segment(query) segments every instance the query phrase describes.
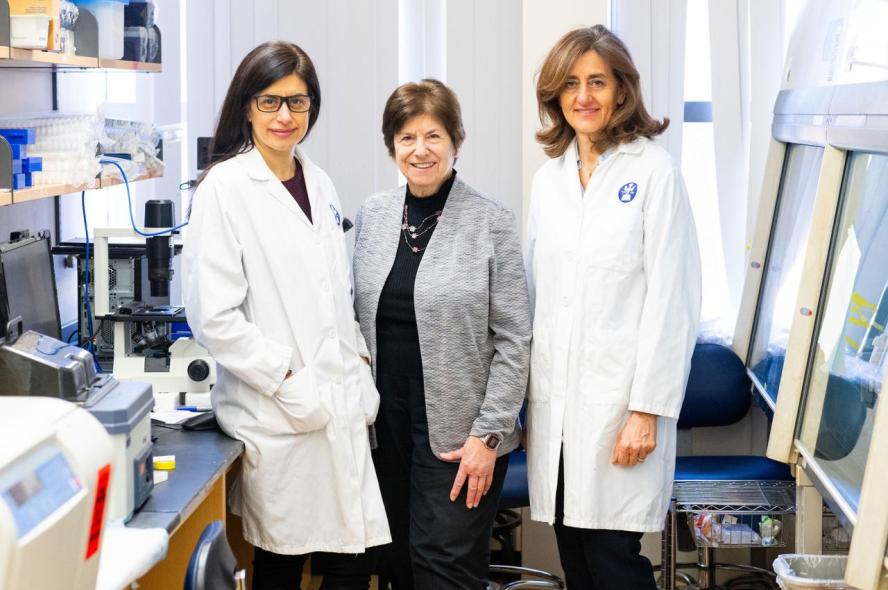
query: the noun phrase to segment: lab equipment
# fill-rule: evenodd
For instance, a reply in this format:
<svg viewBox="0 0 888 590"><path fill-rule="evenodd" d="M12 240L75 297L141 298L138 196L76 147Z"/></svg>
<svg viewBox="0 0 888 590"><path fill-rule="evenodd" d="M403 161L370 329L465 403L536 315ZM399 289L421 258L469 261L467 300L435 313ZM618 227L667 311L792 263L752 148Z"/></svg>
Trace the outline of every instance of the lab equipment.
<svg viewBox="0 0 888 590"><path fill-rule="evenodd" d="M58 338L60 334L60 324L56 293L56 286L50 250L50 237L48 232L41 232L32 237L29 231L23 230L12 234L9 242L0 244L0 339L4 336L7 323L14 317L21 317L25 328L30 329Z"/></svg>
<svg viewBox="0 0 888 590"><path fill-rule="evenodd" d="M147 28L143 27L126 27L124 34L124 59L130 61L146 62L148 59L148 51L149 33Z"/></svg>
<svg viewBox="0 0 888 590"><path fill-rule="evenodd" d="M98 57L107 59L118 60L122 58L124 53L124 9L129 0L74 0L80 10L87 10L95 16L98 26Z"/></svg>
<svg viewBox="0 0 888 590"><path fill-rule="evenodd" d="M62 400L39 397L0 397L0 588L39 590L69 589L74 590L93 590L101 552L109 480L123 476L112 468L112 444L101 424L85 410Z"/></svg>
<svg viewBox="0 0 888 590"><path fill-rule="evenodd" d="M124 25L127 27L144 27L149 28L154 26L155 22L155 18L156 6L154 0L145 0L143 1L131 0L124 10Z"/></svg>
<svg viewBox="0 0 888 590"><path fill-rule="evenodd" d="M60 19L61 15L60 0L10 0L9 5L11 38L12 46L18 47L56 51L60 51Z"/></svg>
<svg viewBox="0 0 888 590"><path fill-rule="evenodd" d="M169 304L169 298L151 298L148 289L148 276L145 243L108 243L108 284L109 309L130 308L136 307L133 302L142 302L152 305ZM60 242L52 247L52 255L69 257L70 263L77 264L78 288L78 308L79 314L77 328L83 343L88 337L88 315L95 306L93 285L87 291L85 281L87 274L85 243L81 239ZM93 335L93 354L103 368L110 371L114 352L113 325L108 321L97 326ZM95 277L94 257L89 257L89 277ZM181 245L174 245L175 253L181 250Z"/></svg>
<svg viewBox="0 0 888 590"><path fill-rule="evenodd" d="M28 49L46 49L50 42L51 16L35 14L19 15L12 14L10 17L10 32L11 30L10 42L13 47Z"/></svg>
<svg viewBox="0 0 888 590"><path fill-rule="evenodd" d="M210 390L216 379L216 366L208 352L191 338L176 338L175 326L187 322L184 307L169 305L169 283L172 277L172 257L174 253L170 235L140 235L132 228L95 228L94 279L95 306L94 311L96 318L114 326L114 352L113 373L118 379L146 381L153 385L156 408L160 410L170 410L185 405L206 409L210 408ZM111 309L109 286L109 241L110 237L145 239L148 260L148 275L153 301L166 301L168 304L133 302ZM173 227L173 210L171 201L148 201L145 208L145 223L150 229L141 234L154 234Z"/></svg>
<svg viewBox="0 0 888 590"><path fill-rule="evenodd" d="M13 320L7 328L6 341L0 347L0 396L48 396L79 404L101 422L113 440L113 464L115 472L119 474L111 488L108 519L130 518L133 512L146 501L153 487L152 448L149 413L153 403L150 384L131 381L121 382L106 374L97 374L93 358L87 351L33 331L22 332L20 320Z"/></svg>
<svg viewBox="0 0 888 590"><path fill-rule="evenodd" d="M75 40L75 31L79 14L79 8L68 0L62 0L60 8L61 14L60 48L61 52L67 55L73 55L76 53Z"/></svg>
<svg viewBox="0 0 888 590"><path fill-rule="evenodd" d="M56 184L68 184L76 186L93 182L100 169L96 157L98 142L102 135L104 119L96 114L90 115L69 115L52 112L37 116L0 119L0 127L15 130L32 129L34 134L33 144L27 146L27 150L13 150L13 159L29 156L41 156L41 169L32 171L32 181L34 186L40 186Z"/></svg>
<svg viewBox="0 0 888 590"><path fill-rule="evenodd" d="M42 171L42 158L28 157L28 146L34 144L36 139L36 130L32 128L1 128L0 133L0 187L20 190L32 186L34 178L34 173Z"/></svg>

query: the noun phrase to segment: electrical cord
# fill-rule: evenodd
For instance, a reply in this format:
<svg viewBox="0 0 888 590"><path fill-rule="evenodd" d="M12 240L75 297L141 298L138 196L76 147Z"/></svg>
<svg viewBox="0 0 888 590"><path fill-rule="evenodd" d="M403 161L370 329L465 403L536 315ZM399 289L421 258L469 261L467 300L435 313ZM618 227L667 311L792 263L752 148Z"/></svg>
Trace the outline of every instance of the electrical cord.
<svg viewBox="0 0 888 590"><path fill-rule="evenodd" d="M89 339L87 341L86 348L92 355L95 366L98 373L103 372L95 356L95 351L93 341L94 336L92 306L90 302L90 243L89 228L87 218L85 198L85 190L81 192L81 204L85 235L85 259L84 284L85 290L84 297L87 313L87 326Z"/></svg>
<svg viewBox="0 0 888 590"><path fill-rule="evenodd" d="M172 233L188 225L188 220L171 228L156 232L147 232L138 228L134 219L132 201L128 178L122 167L118 162L110 160L100 160L99 163L103 165L113 165L120 171L126 189L128 204L129 216L133 230L139 235L145 237L154 237Z"/></svg>

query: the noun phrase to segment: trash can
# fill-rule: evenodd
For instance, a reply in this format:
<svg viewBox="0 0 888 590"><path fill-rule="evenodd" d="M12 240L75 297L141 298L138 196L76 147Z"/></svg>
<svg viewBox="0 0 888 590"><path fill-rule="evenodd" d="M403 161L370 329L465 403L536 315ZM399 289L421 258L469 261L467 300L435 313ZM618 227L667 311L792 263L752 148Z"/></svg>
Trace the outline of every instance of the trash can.
<svg viewBox="0 0 888 590"><path fill-rule="evenodd" d="M777 557L773 563L773 567L780 588L787 590L806 590L817 589L840 590L856 590L844 582L844 573L847 563L847 556L837 555L785 554Z"/></svg>

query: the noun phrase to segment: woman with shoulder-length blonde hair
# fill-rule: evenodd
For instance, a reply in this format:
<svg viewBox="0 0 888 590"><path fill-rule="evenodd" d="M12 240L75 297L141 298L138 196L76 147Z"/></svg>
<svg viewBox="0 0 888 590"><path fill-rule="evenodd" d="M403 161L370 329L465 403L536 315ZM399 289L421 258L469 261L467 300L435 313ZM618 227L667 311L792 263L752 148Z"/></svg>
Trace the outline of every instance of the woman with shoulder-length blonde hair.
<svg viewBox="0 0 888 590"><path fill-rule="evenodd" d="M554 524L568 588L654 590L655 584L650 562L640 554L640 535L662 529L672 488L677 422L697 331L701 294L701 269L693 219L682 177L667 152L650 141L669 125L650 116L642 103L638 73L623 42L606 28L599 25L570 31L549 51L537 80L537 99L542 128L536 135L550 159L534 176L528 220L526 264L534 322L529 391L528 458L532 518Z"/></svg>

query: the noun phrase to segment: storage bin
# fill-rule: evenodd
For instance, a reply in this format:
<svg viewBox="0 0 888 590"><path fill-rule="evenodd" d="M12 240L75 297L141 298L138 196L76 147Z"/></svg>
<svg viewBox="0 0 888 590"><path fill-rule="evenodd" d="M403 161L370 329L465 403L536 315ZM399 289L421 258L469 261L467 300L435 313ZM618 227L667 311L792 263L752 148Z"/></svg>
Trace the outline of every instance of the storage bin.
<svg viewBox="0 0 888 590"><path fill-rule="evenodd" d="M148 29L148 54L147 61L153 63L160 63L160 52L161 36L158 28L156 25Z"/></svg>
<svg viewBox="0 0 888 590"><path fill-rule="evenodd" d="M126 27L124 34L124 60L144 62L148 61L149 36L148 29L140 26L135 27Z"/></svg>
<svg viewBox="0 0 888 590"><path fill-rule="evenodd" d="M856 590L851 586L846 585L843 580L845 568L847 564L847 556L828 555L792 554L785 554L777 557L773 563L773 568L777 576L778 585L785 590L810 590L814 589L829 590Z"/></svg>
<svg viewBox="0 0 888 590"><path fill-rule="evenodd" d="M31 14L33 15L10 15L10 43L12 47L31 49L47 49L48 45L49 33L51 17L47 15Z"/></svg>
<svg viewBox="0 0 888 590"><path fill-rule="evenodd" d="M118 60L123 58L124 52L124 9L129 0L91 0L87 1L79 0L75 2L81 10L86 9L94 15L97 21L98 35L98 54L100 58Z"/></svg>
<svg viewBox="0 0 888 590"><path fill-rule="evenodd" d="M16 17L28 17L40 15L49 17L48 32L40 36L41 42L31 43L22 40L18 46L13 41L12 46L36 49L45 49L53 51L60 51L60 0L9 0L9 13L11 17L11 36L16 37L15 27L21 27L23 31L32 27L38 27L42 30L42 22L28 23L24 20L20 20L17 26Z"/></svg>
<svg viewBox="0 0 888 590"><path fill-rule="evenodd" d="M131 0L127 7L126 5L124 18L126 27L140 27L151 28L155 23L155 4L153 0Z"/></svg>

